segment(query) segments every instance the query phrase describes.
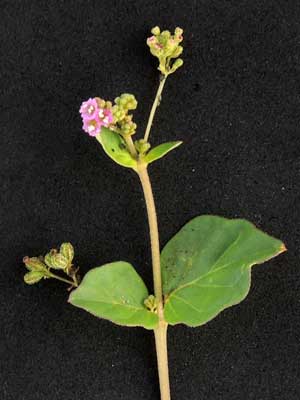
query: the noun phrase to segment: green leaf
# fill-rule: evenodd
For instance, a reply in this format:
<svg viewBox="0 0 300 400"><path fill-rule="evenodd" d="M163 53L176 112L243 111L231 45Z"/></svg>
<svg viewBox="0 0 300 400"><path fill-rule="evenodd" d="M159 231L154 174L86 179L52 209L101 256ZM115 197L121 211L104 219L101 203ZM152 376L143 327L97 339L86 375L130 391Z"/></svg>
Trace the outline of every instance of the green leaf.
<svg viewBox="0 0 300 400"><path fill-rule="evenodd" d="M149 164L156 160L161 158L167 154L169 152L177 147L182 144L182 141L172 141L174 142L169 142L162 144L159 145L150 150L144 158L145 162Z"/></svg>
<svg viewBox="0 0 300 400"><path fill-rule="evenodd" d="M25 263L26 268L30 271L45 271L46 269L46 267L44 263L37 257L29 257L27 256L23 258L23 262Z"/></svg>
<svg viewBox="0 0 300 400"><path fill-rule="evenodd" d="M36 283L40 281L45 275L46 274L41 271L30 271L24 275L24 282L27 284L31 285Z"/></svg>
<svg viewBox="0 0 300 400"><path fill-rule="evenodd" d="M74 249L71 243L62 243L60 247L60 253L67 259L69 264L71 264L73 260L74 256Z"/></svg>
<svg viewBox="0 0 300 400"><path fill-rule="evenodd" d="M59 270L63 270L67 268L69 265L68 259L62 254L60 253L56 253L58 252L54 249L45 255L45 261L47 265L51 268Z"/></svg>
<svg viewBox="0 0 300 400"><path fill-rule="evenodd" d="M260 264L286 250L282 242L264 233L245 220L239 219L232 220L214 216L200 216L190 221L170 240L163 250L161 260L163 283L163 289L165 297L165 308L164 313L166 321L172 325L183 323L189 326L198 326L204 324L213 318L224 309L238 303L244 299L250 290L251 267L255 264Z"/></svg>
<svg viewBox="0 0 300 400"><path fill-rule="evenodd" d="M102 127L101 132L96 137L102 146L106 154L113 160L120 165L125 167L130 168L137 170L137 161L132 157L130 153L127 149L124 141L120 135L113 131L107 128Z"/></svg>
<svg viewBox="0 0 300 400"><path fill-rule="evenodd" d="M147 329L154 329L158 323L158 317L156 313L148 311L144 305L144 301L149 295L148 291L143 281L131 264L121 261L112 263L90 270L85 276L79 287L70 294L69 302L75 306L82 308L98 317L110 320L116 324L128 326L141 326Z"/></svg>

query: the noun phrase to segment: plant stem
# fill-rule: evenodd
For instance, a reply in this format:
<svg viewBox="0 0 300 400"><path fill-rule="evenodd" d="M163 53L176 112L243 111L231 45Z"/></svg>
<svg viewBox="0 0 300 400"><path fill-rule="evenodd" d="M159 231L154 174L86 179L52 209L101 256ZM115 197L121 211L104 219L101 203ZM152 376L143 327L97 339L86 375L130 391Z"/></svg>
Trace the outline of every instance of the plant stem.
<svg viewBox="0 0 300 400"><path fill-rule="evenodd" d="M157 218L156 211L152 189L151 184L147 170L146 166L140 163L138 167L138 172L141 182L144 194L148 216L150 236L153 270L154 292L158 305L162 304L163 300L162 295L162 281L161 277L160 256L160 250L158 228Z"/></svg>
<svg viewBox="0 0 300 400"><path fill-rule="evenodd" d="M149 225L152 259L154 290L157 303L157 309L159 320L159 325L154 331L157 357L158 369L160 386L161 400L170 400L170 391L168 365L167 348L167 328L168 324L165 322L163 312L163 302L162 283L160 259L160 250L157 217L154 199L151 184L147 170L147 166L139 161L138 168L138 172L142 186L146 203Z"/></svg>
<svg viewBox="0 0 300 400"><path fill-rule="evenodd" d="M77 282L68 280L57 275L52 273L50 273L49 277L59 280L65 283L69 284L73 286L78 287L78 283Z"/></svg>
<svg viewBox="0 0 300 400"><path fill-rule="evenodd" d="M168 363L167 340L167 323L164 321L160 321L158 328L154 330L156 348L158 369L160 388L161 400L171 400L170 390L169 375Z"/></svg>
<svg viewBox="0 0 300 400"><path fill-rule="evenodd" d="M138 156L137 152L135 147L131 136L123 136L124 139L129 151L134 158L137 158Z"/></svg>
<svg viewBox="0 0 300 400"><path fill-rule="evenodd" d="M148 142L149 137L155 113L160 101L162 92L167 78L167 76L162 75L158 89L151 109L147 125L145 132L144 139L145 142Z"/></svg>

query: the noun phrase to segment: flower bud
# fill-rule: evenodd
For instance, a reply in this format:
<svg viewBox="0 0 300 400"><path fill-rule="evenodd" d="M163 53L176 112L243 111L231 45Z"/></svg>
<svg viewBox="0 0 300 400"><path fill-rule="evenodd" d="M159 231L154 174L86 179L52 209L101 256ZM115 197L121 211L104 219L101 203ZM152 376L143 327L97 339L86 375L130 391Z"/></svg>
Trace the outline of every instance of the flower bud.
<svg viewBox="0 0 300 400"><path fill-rule="evenodd" d="M124 119L125 115L126 115L126 111L118 106L117 104L113 106L112 110L114 121L114 123L116 123Z"/></svg>
<svg viewBox="0 0 300 400"><path fill-rule="evenodd" d="M147 152L150 148L151 147L150 143L144 141L146 140L143 139L141 139L134 142L136 148L139 154L143 154L147 153Z"/></svg>
<svg viewBox="0 0 300 400"><path fill-rule="evenodd" d="M177 46L173 52L170 57L172 58L176 58L180 56L181 55L183 51L183 47L181 46Z"/></svg>
<svg viewBox="0 0 300 400"><path fill-rule="evenodd" d="M71 264L73 260L74 256L74 249L71 243L62 243L62 245L60 247L60 254L61 254L68 260L69 264Z"/></svg>
<svg viewBox="0 0 300 400"><path fill-rule="evenodd" d="M154 26L156 27L152 28L151 33L156 36L160 34L160 28L158 26Z"/></svg>
<svg viewBox="0 0 300 400"><path fill-rule="evenodd" d="M167 39L169 39L171 35L170 31L166 30L162 32L160 33L162 34L160 34L162 38Z"/></svg>
<svg viewBox="0 0 300 400"><path fill-rule="evenodd" d="M40 281L45 275L42 271L30 271L24 275L24 282L27 284L31 285L36 283Z"/></svg>
<svg viewBox="0 0 300 400"><path fill-rule="evenodd" d="M183 29L179 27L176 27L175 32L175 36L179 37L183 35Z"/></svg>
<svg viewBox="0 0 300 400"><path fill-rule="evenodd" d="M115 103L120 107L125 110L132 110L136 109L137 105L137 100L136 100L134 95L127 93L122 93L121 96L115 99Z"/></svg>
<svg viewBox="0 0 300 400"><path fill-rule="evenodd" d="M183 60L179 58L180 59L176 59L173 64L171 69L170 72L171 73L175 72L177 69L183 65Z"/></svg>

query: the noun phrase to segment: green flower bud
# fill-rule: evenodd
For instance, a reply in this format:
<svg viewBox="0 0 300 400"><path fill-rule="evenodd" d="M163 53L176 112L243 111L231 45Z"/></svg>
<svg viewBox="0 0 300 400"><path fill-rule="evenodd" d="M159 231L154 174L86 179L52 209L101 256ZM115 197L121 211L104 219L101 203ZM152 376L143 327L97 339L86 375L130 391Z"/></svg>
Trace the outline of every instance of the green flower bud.
<svg viewBox="0 0 300 400"><path fill-rule="evenodd" d="M175 32L175 36L182 36L183 34L183 29L179 27L176 27Z"/></svg>
<svg viewBox="0 0 300 400"><path fill-rule="evenodd" d="M24 275L24 282L27 284L31 285L36 283L40 281L46 275L41 271L30 271Z"/></svg>
<svg viewBox="0 0 300 400"><path fill-rule="evenodd" d="M144 141L146 140L143 139L141 139L134 142L136 148L139 154L143 154L147 153L147 152L150 148L151 147L150 143Z"/></svg>
<svg viewBox="0 0 300 400"><path fill-rule="evenodd" d="M177 46L172 53L170 57L172 58L176 58L180 56L181 55L183 51L183 47L181 46Z"/></svg>
<svg viewBox="0 0 300 400"><path fill-rule="evenodd" d="M123 109L118 106L120 105L114 105L112 109L113 116L114 120L114 123L116 123L124 119L126 115L126 111Z"/></svg>
<svg viewBox="0 0 300 400"><path fill-rule="evenodd" d="M161 38L165 39L169 39L171 35L170 31L166 30L162 32L161 31L161 35L160 33Z"/></svg>
<svg viewBox="0 0 300 400"><path fill-rule="evenodd" d="M155 296L151 295L149 295L149 297L144 300L144 304L147 309L152 312L156 312L157 308L157 302Z"/></svg>
<svg viewBox="0 0 300 400"><path fill-rule="evenodd" d="M46 267L44 263L37 257L29 257L27 256L23 258L23 262L25 263L26 268L30 271L42 271L46 270Z"/></svg>
<svg viewBox="0 0 300 400"><path fill-rule="evenodd" d="M118 102L116 102L119 106L126 110L132 110L136 109L137 105L137 100L136 100L134 95L126 93L124 93L118 98Z"/></svg>
<svg viewBox="0 0 300 400"><path fill-rule="evenodd" d="M68 260L69 264L71 264L73 260L74 256L74 249L71 243L63 243L60 247L60 254L61 254Z"/></svg>
<svg viewBox="0 0 300 400"><path fill-rule="evenodd" d="M173 64L171 69L170 72L171 73L175 72L177 69L183 65L183 60L179 58L180 59L176 59Z"/></svg>
<svg viewBox="0 0 300 400"><path fill-rule="evenodd" d="M159 35L160 35L160 28L158 26L154 26L156 27L152 28L151 33L156 36Z"/></svg>

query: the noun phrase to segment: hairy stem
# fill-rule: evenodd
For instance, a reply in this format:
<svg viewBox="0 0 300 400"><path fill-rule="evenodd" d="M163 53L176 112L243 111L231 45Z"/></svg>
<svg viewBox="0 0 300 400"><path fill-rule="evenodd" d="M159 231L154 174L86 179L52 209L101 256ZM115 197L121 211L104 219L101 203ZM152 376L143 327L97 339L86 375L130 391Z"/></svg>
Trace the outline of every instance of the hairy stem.
<svg viewBox="0 0 300 400"><path fill-rule="evenodd" d="M154 292L157 302L157 309L159 320L159 326L154 330L156 347L157 358L159 378L160 384L161 400L170 400L170 391L168 365L167 348L167 324L164 319L163 310L163 302L162 283L160 259L160 250L157 217L154 199L151 184L147 170L147 166L140 162L138 165L138 172L142 186L146 203L149 225L151 247L154 287Z"/></svg>
<svg viewBox="0 0 300 400"><path fill-rule="evenodd" d="M153 121L155 113L160 101L162 92L167 78L166 76L162 76L160 82L152 107L150 113L147 125L145 132L144 138L145 142L148 142L149 137Z"/></svg>

